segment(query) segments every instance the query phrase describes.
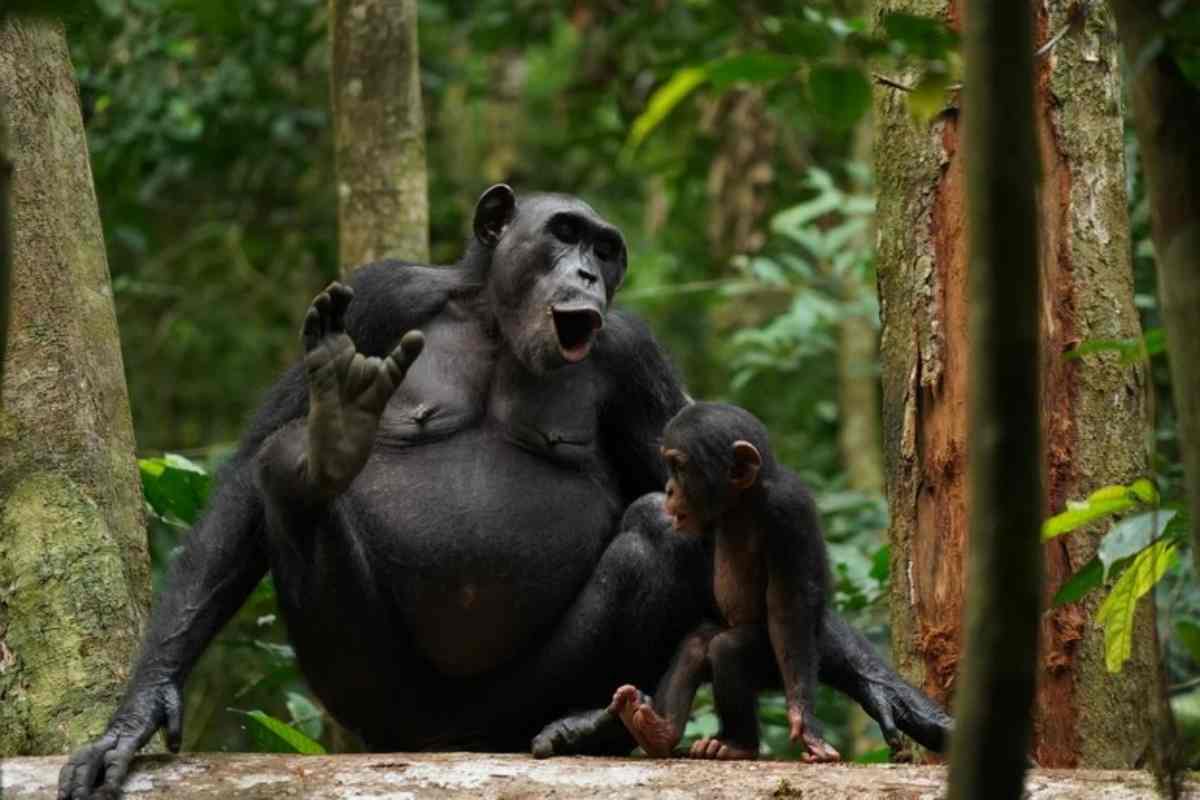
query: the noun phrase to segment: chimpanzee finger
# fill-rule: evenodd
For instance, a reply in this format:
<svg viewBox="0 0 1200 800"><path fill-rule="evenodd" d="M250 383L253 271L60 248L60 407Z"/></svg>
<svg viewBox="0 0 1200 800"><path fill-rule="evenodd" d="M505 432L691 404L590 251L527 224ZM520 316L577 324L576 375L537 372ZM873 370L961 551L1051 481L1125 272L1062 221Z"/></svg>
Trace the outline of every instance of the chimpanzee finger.
<svg viewBox="0 0 1200 800"><path fill-rule="evenodd" d="M324 336L330 333L330 325L332 313L333 301L328 292L324 290L314 298L312 305L317 311L321 318L321 335Z"/></svg>
<svg viewBox="0 0 1200 800"><path fill-rule="evenodd" d="M423 350L425 339L423 333L419 330L414 329L405 333L401 340L400 345L404 357L403 366L405 370L414 362Z"/></svg>
<svg viewBox="0 0 1200 800"><path fill-rule="evenodd" d="M321 327L320 314L315 308L310 306L305 316L302 329L302 338L305 352L308 352L316 348L320 342L321 334Z"/></svg>
<svg viewBox="0 0 1200 800"><path fill-rule="evenodd" d="M324 292L331 297L331 307L327 324L329 333L339 333L344 331L344 316L347 308L353 298L353 291L350 287L334 281Z"/></svg>
<svg viewBox="0 0 1200 800"><path fill-rule="evenodd" d="M104 763L104 755L116 742L116 737L106 735L92 745L72 756L67 766L73 770L68 782L60 783L60 798L65 790L69 792L70 800L88 800Z"/></svg>
<svg viewBox="0 0 1200 800"><path fill-rule="evenodd" d="M181 699L178 693L172 691L164 697L165 717L165 734L167 747L173 753L177 753L181 750L183 729L183 709Z"/></svg>
<svg viewBox="0 0 1200 800"><path fill-rule="evenodd" d="M98 793L101 798L116 798L120 796L121 787L128 773L132 761L140 745L136 738L125 736L119 738L115 747L104 755L105 769L104 781Z"/></svg>

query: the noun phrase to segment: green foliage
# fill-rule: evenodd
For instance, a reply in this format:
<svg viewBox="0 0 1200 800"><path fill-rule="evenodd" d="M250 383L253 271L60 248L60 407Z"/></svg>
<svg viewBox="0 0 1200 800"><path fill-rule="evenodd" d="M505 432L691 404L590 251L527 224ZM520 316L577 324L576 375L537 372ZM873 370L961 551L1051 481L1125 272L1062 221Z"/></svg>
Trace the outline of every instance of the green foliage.
<svg viewBox="0 0 1200 800"><path fill-rule="evenodd" d="M245 716L250 722L251 735L256 745L256 752L281 753L295 753L309 755L322 755L327 752L322 745L294 727L259 710L243 711L231 708L230 711Z"/></svg>
<svg viewBox="0 0 1200 800"><path fill-rule="evenodd" d="M1137 601L1154 587L1168 569L1174 565L1177 558L1177 545L1169 541L1158 541L1137 554L1129 568L1123 572L1097 611L1096 621L1104 627L1106 664L1109 672L1119 672L1131 654L1133 622Z"/></svg>
<svg viewBox="0 0 1200 800"><path fill-rule="evenodd" d="M1092 522L1135 507L1140 504L1156 503L1159 495L1151 482L1145 479L1140 479L1129 486L1119 485L1110 485L1094 491L1083 501L1069 501L1067 510L1051 517L1043 524L1042 539L1047 540L1082 527Z"/></svg>
<svg viewBox="0 0 1200 800"><path fill-rule="evenodd" d="M1143 336L1125 339L1095 339L1086 341L1063 355L1067 359L1078 359L1084 356L1104 352L1115 352L1119 354L1121 365L1127 365L1147 361L1152 356L1166 351L1165 331L1162 327L1146 330Z"/></svg>
<svg viewBox="0 0 1200 800"><path fill-rule="evenodd" d="M161 457L139 459L138 463L145 497L152 511L160 518L174 525L187 526L194 524L207 499L210 487L210 476L201 466L181 455L168 453Z"/></svg>

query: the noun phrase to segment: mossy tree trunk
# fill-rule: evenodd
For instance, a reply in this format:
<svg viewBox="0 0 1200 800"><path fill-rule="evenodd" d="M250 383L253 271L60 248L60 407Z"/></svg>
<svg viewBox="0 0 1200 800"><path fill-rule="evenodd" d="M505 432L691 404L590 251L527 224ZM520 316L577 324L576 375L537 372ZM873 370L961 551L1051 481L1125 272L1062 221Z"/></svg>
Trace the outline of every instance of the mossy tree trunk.
<svg viewBox="0 0 1200 800"><path fill-rule="evenodd" d="M1040 526L1043 495L1039 395L1040 282L1037 189L1038 159L1035 143L1031 4L996 4L989 0L967 0L964 52L966 79L962 141L965 151L968 285L968 442L969 550L965 656L955 708L956 728L952 742L949 798L953 800L1008 799L1022 796L1031 733L1036 674L1041 577Z"/></svg>
<svg viewBox="0 0 1200 800"><path fill-rule="evenodd" d="M428 209L423 117L418 63L417 0L329 0L332 53L331 100L333 105L338 201L339 262L343 274L360 265L388 257L424 262L428 259Z"/></svg>
<svg viewBox="0 0 1200 800"><path fill-rule="evenodd" d="M1200 315L1200 190L1200 89L1186 78L1169 50L1160 45L1169 23L1161 18L1158 4L1124 0L1115 0L1114 7L1127 63L1139 65L1132 77L1130 96L1149 192L1153 236L1158 268L1159 295L1169 342L1170 369L1194 537L1193 556L1200 571Z"/></svg>
<svg viewBox="0 0 1200 800"><path fill-rule="evenodd" d="M14 167L11 188L12 315L0 414L0 753L52 753L78 745L101 730L122 692L148 607L149 569L133 434L105 252L74 77L61 25L46 21L12 19L0 24L0 106L7 117L9 157Z"/></svg>
<svg viewBox="0 0 1200 800"><path fill-rule="evenodd" d="M884 445L891 524L893 648L901 671L943 702L951 700L962 654L968 507L967 470L968 310L964 156L958 109L950 107L929 125L913 121L903 92L880 85L875 101L879 250L877 264L881 300ZM1146 470L1145 376L1141 367L1123 367L1112 354L1067 362L1061 354L1084 339L1132 337L1141 333L1133 299L1124 180L1120 78L1110 15L1098 4L1082 27L1064 36L1047 56L1035 61L1035 123L1041 168L1037 197L1039 229L1042 431L1046 514L1105 484L1130 481ZM1081 601L1046 612L1042 618L1033 756L1043 766L1131 767L1139 763L1151 740L1157 653L1151 611L1144 607L1136 618L1133 657L1117 676L1106 672L1101 629L1091 621L1103 595L1096 591ZM1044 547L1044 602L1077 569L1094 556L1105 525L1057 538ZM940 18L958 27L962 9L952 0L876 0L876 15L895 10ZM1066 26L1071 0L1035 4L1033 48ZM898 75L911 85L919 75Z"/></svg>

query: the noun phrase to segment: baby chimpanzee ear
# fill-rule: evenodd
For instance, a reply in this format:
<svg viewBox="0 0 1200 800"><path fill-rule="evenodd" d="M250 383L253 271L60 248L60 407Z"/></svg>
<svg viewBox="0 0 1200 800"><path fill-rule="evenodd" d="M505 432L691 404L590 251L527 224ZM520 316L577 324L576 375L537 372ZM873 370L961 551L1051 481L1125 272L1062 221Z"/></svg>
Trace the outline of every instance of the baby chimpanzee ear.
<svg viewBox="0 0 1200 800"><path fill-rule="evenodd" d="M496 184L485 191L478 201L475 211L473 226L475 235L481 244L489 248L494 248L498 243L507 225L512 221L515 211L515 194L507 184Z"/></svg>
<svg viewBox="0 0 1200 800"><path fill-rule="evenodd" d="M740 490L749 488L754 485L762 462L759 451L749 442L742 440L738 440L733 443L734 455L734 462L731 468L730 480L733 487Z"/></svg>

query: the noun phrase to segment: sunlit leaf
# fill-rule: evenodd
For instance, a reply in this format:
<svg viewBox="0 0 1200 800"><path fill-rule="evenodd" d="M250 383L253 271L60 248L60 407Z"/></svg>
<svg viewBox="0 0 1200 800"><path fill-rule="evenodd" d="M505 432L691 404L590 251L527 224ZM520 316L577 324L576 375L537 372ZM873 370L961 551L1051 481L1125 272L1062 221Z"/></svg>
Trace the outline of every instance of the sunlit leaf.
<svg viewBox="0 0 1200 800"><path fill-rule="evenodd" d="M916 119L923 123L927 123L943 111L946 107L946 93L951 84L949 74L943 70L929 69L914 88L906 96L910 112Z"/></svg>
<svg viewBox="0 0 1200 800"><path fill-rule="evenodd" d="M210 476L201 466L180 455L169 453L157 458L141 459L138 461L145 498L158 516L190 525L195 522L207 499L210 488Z"/></svg>
<svg viewBox="0 0 1200 800"><path fill-rule="evenodd" d="M649 134L662 123L675 107L695 89L709 79L706 67L687 67L678 71L650 97L646 109L634 120L626 146L627 154L636 150Z"/></svg>
<svg viewBox="0 0 1200 800"><path fill-rule="evenodd" d="M315 755L325 754L326 750L323 746L292 726L259 710L243 711L236 709L228 709L235 713L245 716L251 721L248 730L259 752L292 753Z"/></svg>
<svg viewBox="0 0 1200 800"><path fill-rule="evenodd" d="M1069 502L1067 510L1051 517L1044 522L1042 530L1042 539L1046 540L1077 529L1099 519L1133 508L1141 502L1151 502L1142 497L1157 497L1152 485L1143 479L1128 487L1121 485L1112 485L1104 487L1090 494L1085 501Z"/></svg>
<svg viewBox="0 0 1200 800"><path fill-rule="evenodd" d="M871 100L871 85L859 67L842 65L821 65L813 68L809 76L809 91L815 111L825 123L836 128L848 128L854 125L869 108Z"/></svg>
<svg viewBox="0 0 1200 800"><path fill-rule="evenodd" d="M1132 652L1133 622L1138 600L1153 588L1158 581L1177 561L1177 547L1174 542L1160 541L1141 551L1117 581L1097 611L1096 620L1104 629L1106 666L1109 671L1115 673L1120 671Z"/></svg>

